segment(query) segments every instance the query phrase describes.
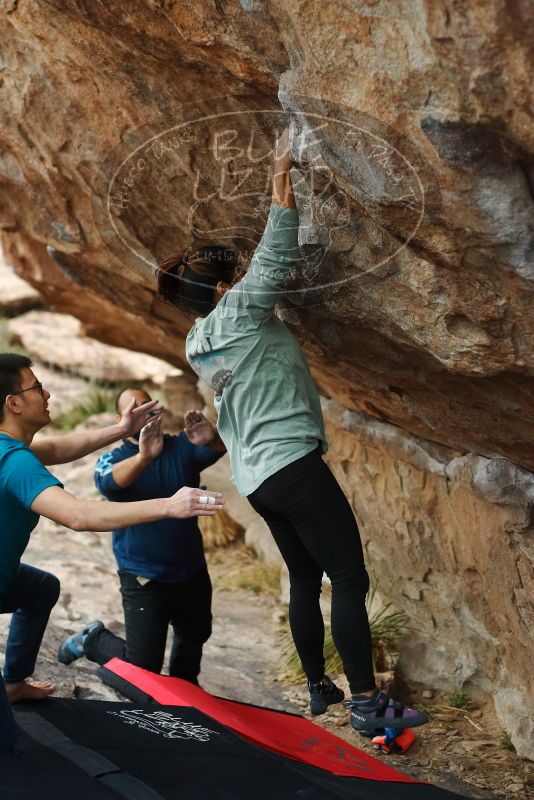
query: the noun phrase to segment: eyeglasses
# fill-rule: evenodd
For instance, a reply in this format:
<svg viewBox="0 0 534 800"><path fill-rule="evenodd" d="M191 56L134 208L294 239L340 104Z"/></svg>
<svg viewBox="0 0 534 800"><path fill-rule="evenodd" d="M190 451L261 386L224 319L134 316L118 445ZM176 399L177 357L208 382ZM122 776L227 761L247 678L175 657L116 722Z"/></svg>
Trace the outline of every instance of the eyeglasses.
<svg viewBox="0 0 534 800"><path fill-rule="evenodd" d="M35 389L39 391L42 397L43 395L43 385L39 382L38 382L33 385L30 387L25 388L27 389L20 390L16 392L12 392L11 394L16 395L18 395L27 391Z"/></svg>

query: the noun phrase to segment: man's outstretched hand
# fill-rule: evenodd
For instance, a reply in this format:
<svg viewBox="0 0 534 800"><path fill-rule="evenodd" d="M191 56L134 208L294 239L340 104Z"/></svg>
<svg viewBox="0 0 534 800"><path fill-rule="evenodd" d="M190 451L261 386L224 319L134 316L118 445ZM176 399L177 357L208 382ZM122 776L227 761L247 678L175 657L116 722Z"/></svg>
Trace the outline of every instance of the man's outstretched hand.
<svg viewBox="0 0 534 800"><path fill-rule="evenodd" d="M133 397L125 409L118 424L122 431L122 438L127 438L132 436L139 432L150 420L160 418L164 408L157 400L152 400L136 407L135 406L136 401Z"/></svg>
<svg viewBox="0 0 534 800"><path fill-rule="evenodd" d="M139 441L139 455L143 461L149 463L156 459L162 453L164 442L163 433L161 428L162 420L161 416L150 420L141 430Z"/></svg>
<svg viewBox="0 0 534 800"><path fill-rule="evenodd" d="M217 436L217 432L215 428L203 413L197 410L188 410L184 416L185 429L185 433L191 443L197 446L205 446Z"/></svg>
<svg viewBox="0 0 534 800"><path fill-rule="evenodd" d="M190 487L183 487L171 497L166 500L167 506L167 516L177 519L183 519L201 516L215 516L224 506L224 501L221 493L202 490Z"/></svg>

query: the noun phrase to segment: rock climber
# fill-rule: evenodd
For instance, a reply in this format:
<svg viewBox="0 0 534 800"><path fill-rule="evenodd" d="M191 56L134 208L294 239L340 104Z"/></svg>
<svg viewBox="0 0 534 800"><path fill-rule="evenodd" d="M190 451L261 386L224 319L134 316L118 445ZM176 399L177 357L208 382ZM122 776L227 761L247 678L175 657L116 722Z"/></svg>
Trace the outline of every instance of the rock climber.
<svg viewBox="0 0 534 800"><path fill-rule="evenodd" d="M344 699L344 694L325 673L323 619L319 602L323 572L327 574L332 584L332 634L350 685L351 724L355 730L369 737L389 726L401 729L425 724L426 716L416 709L404 706L377 688L373 671L371 636L365 601L369 585L358 527L350 505L322 456L327 449L320 399L303 354L292 334L275 314L275 304L282 299L287 280L298 259L298 216L290 174L291 162L288 131L277 141L271 206L264 235L243 278L237 253L221 246L200 247L183 257L169 256L157 270L160 297L197 318L186 340L186 355L194 371L214 389L218 431L228 450L236 486L268 525L290 573L289 617L292 634L308 683L311 714L317 715Z"/></svg>

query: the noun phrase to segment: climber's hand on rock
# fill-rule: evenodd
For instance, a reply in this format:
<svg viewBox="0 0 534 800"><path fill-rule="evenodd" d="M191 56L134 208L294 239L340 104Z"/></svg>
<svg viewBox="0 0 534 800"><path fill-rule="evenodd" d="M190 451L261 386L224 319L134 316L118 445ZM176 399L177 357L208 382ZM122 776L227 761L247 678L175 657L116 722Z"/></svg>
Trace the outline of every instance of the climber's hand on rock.
<svg viewBox="0 0 534 800"><path fill-rule="evenodd" d="M290 174L290 169L292 164L290 151L289 128L286 128L278 139L275 146L275 157L272 200L273 204L285 208L296 208L291 179Z"/></svg>
<svg viewBox="0 0 534 800"><path fill-rule="evenodd" d="M286 172L292 167L292 162L290 148L289 127L286 127L276 142L275 147L275 172Z"/></svg>

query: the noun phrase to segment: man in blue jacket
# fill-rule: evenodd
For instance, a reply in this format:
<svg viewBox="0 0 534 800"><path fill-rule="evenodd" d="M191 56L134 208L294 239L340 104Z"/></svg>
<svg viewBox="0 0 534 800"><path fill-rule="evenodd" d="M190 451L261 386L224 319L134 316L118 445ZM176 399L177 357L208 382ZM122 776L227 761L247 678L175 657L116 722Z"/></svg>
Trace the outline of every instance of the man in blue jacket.
<svg viewBox="0 0 534 800"><path fill-rule="evenodd" d="M169 675L197 684L203 645L211 635L211 584L205 561L202 538L196 518L178 520L169 518L113 531L113 549L118 566L126 630L125 640L111 633L101 621L94 622L64 642L58 652L59 662L67 664L82 656L101 664L116 656L158 674L162 669L169 623L173 629L173 643L169 667ZM211 422L198 411L188 411L185 416L185 431L176 436L164 435L161 428L161 416L148 424L139 435L124 440L122 445L99 457L95 472L95 482L100 492L110 501L139 501L172 494L184 485L199 486L201 470L216 462L226 450ZM132 387L121 393L117 400L117 413L134 400L137 407L151 399L145 391Z"/></svg>

